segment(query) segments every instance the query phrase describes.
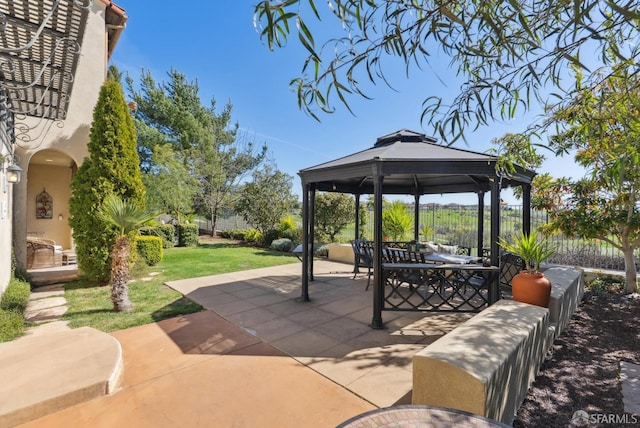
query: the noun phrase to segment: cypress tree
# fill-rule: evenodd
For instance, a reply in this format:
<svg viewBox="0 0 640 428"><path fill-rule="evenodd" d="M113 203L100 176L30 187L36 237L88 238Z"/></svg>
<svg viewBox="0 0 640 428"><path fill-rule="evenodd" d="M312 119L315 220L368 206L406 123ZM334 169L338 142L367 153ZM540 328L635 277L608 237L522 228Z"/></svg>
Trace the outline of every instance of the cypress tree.
<svg viewBox="0 0 640 428"><path fill-rule="evenodd" d="M115 241L117 233L113 226L97 215L102 203L109 194L114 194L144 208L145 192L140 173L138 156L136 148L136 135L133 120L125 100L121 84L114 80L108 79L103 85L96 105L94 109L88 149L90 155L79 168L71 183L72 196L69 203L70 213L69 223L72 228L80 270L88 279L107 283L110 275L110 251Z"/></svg>

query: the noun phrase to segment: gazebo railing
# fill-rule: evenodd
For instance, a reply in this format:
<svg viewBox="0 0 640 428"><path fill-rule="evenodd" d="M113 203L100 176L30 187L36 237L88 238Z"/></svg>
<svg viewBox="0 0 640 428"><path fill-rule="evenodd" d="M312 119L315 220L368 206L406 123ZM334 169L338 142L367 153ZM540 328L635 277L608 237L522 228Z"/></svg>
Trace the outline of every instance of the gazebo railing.
<svg viewBox="0 0 640 428"><path fill-rule="evenodd" d="M479 312L499 300L499 268L494 266L446 264L402 263L382 263L382 274L384 288L382 310L397 311L404 311Z"/></svg>

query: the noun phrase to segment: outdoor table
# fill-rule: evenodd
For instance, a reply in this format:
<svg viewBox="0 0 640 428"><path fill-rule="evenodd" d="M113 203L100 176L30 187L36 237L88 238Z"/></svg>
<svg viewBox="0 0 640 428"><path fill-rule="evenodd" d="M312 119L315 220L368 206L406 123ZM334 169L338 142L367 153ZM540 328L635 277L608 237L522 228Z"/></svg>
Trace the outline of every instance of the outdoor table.
<svg viewBox="0 0 640 428"><path fill-rule="evenodd" d="M460 255L441 253L433 253L422 253L422 257L425 262L445 263L454 264L463 264L482 263L482 257Z"/></svg>
<svg viewBox="0 0 640 428"><path fill-rule="evenodd" d="M510 426L492 419L455 409L424 405L401 405L373 410L356 416L340 424L337 428L361 428L380 427L395 428L404 426L419 427L434 427L443 428L466 427L475 428L498 427L506 428Z"/></svg>

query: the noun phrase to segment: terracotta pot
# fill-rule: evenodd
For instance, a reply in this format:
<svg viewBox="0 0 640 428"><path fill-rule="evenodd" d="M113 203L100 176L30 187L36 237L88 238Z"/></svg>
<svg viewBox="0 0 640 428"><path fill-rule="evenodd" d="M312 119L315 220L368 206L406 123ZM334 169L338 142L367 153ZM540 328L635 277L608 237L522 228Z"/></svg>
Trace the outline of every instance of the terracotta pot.
<svg viewBox="0 0 640 428"><path fill-rule="evenodd" d="M541 273L533 273L521 272L514 277L512 281L512 293L513 299L520 302L527 303L543 307L548 307L551 290L551 282Z"/></svg>

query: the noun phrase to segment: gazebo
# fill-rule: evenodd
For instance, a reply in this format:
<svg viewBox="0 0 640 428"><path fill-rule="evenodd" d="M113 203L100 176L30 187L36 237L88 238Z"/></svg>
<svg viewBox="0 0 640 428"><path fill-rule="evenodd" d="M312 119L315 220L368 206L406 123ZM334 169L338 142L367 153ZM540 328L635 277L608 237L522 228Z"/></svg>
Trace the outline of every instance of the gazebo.
<svg viewBox="0 0 640 428"><path fill-rule="evenodd" d="M374 297L374 313L371 326L376 329L383 328L381 313L383 287L381 250L382 236L382 195L413 195L415 200L414 227L415 240L418 240L419 208L421 195L433 194L476 193L478 198L478 249L483 248L484 201L485 193L490 192L491 209L490 228L491 265L498 266L499 260L498 237L500 233L500 190L507 187L521 186L523 190L523 229L527 234L530 229L530 198L531 182L536 173L516 166L516 171L507 175L499 174L496 169L497 157L481 153L436 144L436 139L414 131L404 129L378 138L373 147L338 159L304 169L299 171L303 189L302 219L303 223L301 301L309 301L308 284L313 278L313 258L315 195L317 191L348 193L355 196L356 212L356 225L355 238L359 237L359 207L361 195L374 195L374 254L373 261Z"/></svg>

